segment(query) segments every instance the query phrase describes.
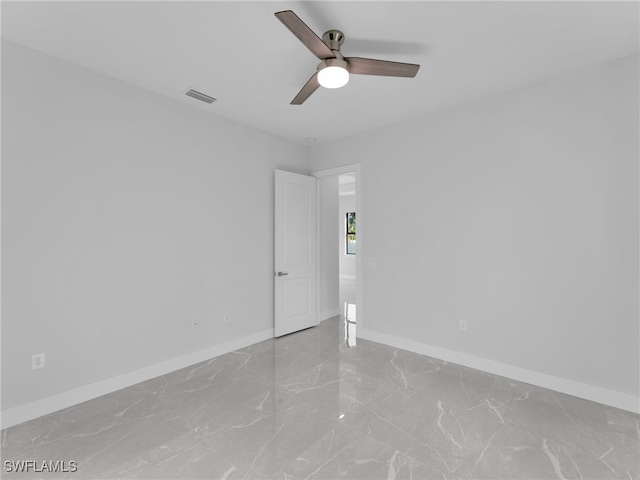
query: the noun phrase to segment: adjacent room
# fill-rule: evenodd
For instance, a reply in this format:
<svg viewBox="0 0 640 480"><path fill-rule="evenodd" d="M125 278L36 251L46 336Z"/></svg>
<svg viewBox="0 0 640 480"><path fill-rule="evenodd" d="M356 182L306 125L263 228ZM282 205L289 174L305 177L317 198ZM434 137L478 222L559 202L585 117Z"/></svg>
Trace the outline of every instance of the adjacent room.
<svg viewBox="0 0 640 480"><path fill-rule="evenodd" d="M1 1L1 407L2 478L291 479L640 479L640 170L640 1L58 1Z"/></svg>

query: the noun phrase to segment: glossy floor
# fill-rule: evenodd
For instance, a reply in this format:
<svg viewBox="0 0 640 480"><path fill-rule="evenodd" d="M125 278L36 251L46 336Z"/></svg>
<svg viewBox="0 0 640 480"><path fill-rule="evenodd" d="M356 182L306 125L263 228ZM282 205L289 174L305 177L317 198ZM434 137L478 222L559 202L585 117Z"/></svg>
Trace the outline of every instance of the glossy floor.
<svg viewBox="0 0 640 480"><path fill-rule="evenodd" d="M342 322L336 318L310 329L283 338L266 341L2 431L3 461L20 459L77 461L78 471L67 478L192 478L225 479L248 478L271 479L316 478L328 479L459 478L605 479L639 477L639 416L627 412L359 339L356 348L346 347ZM6 474L6 478L60 477L66 474Z"/></svg>

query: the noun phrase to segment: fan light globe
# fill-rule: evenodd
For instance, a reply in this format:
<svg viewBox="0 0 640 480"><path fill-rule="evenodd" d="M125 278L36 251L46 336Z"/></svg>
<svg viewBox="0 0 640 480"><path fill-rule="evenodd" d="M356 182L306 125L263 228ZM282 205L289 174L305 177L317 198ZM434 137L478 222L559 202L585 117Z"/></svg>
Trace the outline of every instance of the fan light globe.
<svg viewBox="0 0 640 480"><path fill-rule="evenodd" d="M326 88L334 89L342 87L348 83L349 79L349 73L347 69L347 64L344 60L336 59L330 59L323 62L318 72L318 81L320 85Z"/></svg>

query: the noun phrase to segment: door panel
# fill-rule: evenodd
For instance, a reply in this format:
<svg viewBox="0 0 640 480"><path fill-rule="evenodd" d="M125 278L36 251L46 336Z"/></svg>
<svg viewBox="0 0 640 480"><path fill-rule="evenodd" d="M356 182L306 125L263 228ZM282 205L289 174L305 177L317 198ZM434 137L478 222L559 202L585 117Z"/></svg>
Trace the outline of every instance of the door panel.
<svg viewBox="0 0 640 480"><path fill-rule="evenodd" d="M316 181L313 177L275 170L275 295L274 301L275 311L275 336L280 336L317 325L316 256Z"/></svg>
<svg viewBox="0 0 640 480"><path fill-rule="evenodd" d="M308 197L309 193L309 189L307 185L298 185L286 182L284 183L285 193L285 212L284 226L285 230L284 240L285 244L284 249L285 257L284 262L286 266L297 265L307 265L309 257L309 237L308 221L306 220L310 206Z"/></svg>
<svg viewBox="0 0 640 480"><path fill-rule="evenodd" d="M285 309L285 316L289 318L308 314L309 312L308 292L310 287L308 278L300 278L298 279L288 279L284 281Z"/></svg>

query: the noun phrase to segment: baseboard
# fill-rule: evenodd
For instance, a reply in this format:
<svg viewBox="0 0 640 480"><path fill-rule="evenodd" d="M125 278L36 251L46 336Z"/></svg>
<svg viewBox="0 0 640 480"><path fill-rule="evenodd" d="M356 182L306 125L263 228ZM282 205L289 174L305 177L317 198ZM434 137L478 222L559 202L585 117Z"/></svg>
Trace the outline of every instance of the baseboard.
<svg viewBox="0 0 640 480"><path fill-rule="evenodd" d="M340 307L335 307L335 308L323 311L318 313L318 321L320 322L336 316L341 314L339 313L341 313Z"/></svg>
<svg viewBox="0 0 640 480"><path fill-rule="evenodd" d="M629 394L568 379L495 361L418 342L358 327L357 332L357 337L453 363L541 387L636 413L640 413L640 397Z"/></svg>
<svg viewBox="0 0 640 480"><path fill-rule="evenodd" d="M351 281L355 281L356 279L356 275L340 274L339 275L339 279L342 280Z"/></svg>
<svg viewBox="0 0 640 480"><path fill-rule="evenodd" d="M152 365L106 379L38 400L1 411L0 424L2 429L57 411L147 380L209 359L272 338L274 333L272 328L261 332L180 356Z"/></svg>

